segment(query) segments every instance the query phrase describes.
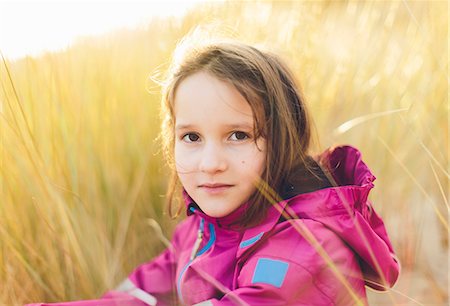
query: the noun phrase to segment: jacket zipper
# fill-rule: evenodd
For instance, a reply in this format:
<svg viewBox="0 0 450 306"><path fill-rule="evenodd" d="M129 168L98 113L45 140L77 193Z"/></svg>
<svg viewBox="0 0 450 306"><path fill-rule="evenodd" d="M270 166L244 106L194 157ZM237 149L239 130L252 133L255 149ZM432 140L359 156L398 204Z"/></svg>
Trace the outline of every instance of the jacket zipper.
<svg viewBox="0 0 450 306"><path fill-rule="evenodd" d="M182 303L184 304L183 298L181 292L181 281L184 274L187 269L196 257L197 253L203 238L204 230L204 219L201 219L199 229L197 235L197 239L194 244L190 258L188 262L183 268L179 276L178 280L177 289L179 297Z"/></svg>
<svg viewBox="0 0 450 306"><path fill-rule="evenodd" d="M201 219L200 227L197 234L197 239L194 244L190 258L191 261L196 257L197 253L203 238L204 230L204 219Z"/></svg>

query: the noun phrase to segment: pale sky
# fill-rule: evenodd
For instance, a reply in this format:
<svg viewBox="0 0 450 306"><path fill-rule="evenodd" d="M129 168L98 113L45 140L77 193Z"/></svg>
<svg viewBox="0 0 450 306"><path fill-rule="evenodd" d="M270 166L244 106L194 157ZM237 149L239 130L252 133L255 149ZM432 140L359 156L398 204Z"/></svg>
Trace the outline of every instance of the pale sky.
<svg viewBox="0 0 450 306"><path fill-rule="evenodd" d="M122 27L133 28L146 23L154 16L182 15L186 10L202 0L185 1L181 0L175 1L153 0L128 1L124 0L116 1L99 0L71 1L66 0L52 1L26 1L0 0L0 50L6 58L13 59L28 55L37 55L46 50L57 50L66 48L77 36L95 35L105 33Z"/></svg>

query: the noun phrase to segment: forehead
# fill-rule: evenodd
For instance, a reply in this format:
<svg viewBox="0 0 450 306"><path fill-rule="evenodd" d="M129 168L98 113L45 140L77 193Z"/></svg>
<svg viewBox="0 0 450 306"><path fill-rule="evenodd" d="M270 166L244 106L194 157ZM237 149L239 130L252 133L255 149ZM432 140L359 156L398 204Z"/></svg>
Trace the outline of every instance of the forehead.
<svg viewBox="0 0 450 306"><path fill-rule="evenodd" d="M211 128L219 126L228 127L248 126L253 127L254 118L251 107L247 101L231 83L220 80L213 76L205 72L198 72L184 79L179 85L175 93L174 106L174 110L175 120L177 127L202 126L207 126Z"/></svg>

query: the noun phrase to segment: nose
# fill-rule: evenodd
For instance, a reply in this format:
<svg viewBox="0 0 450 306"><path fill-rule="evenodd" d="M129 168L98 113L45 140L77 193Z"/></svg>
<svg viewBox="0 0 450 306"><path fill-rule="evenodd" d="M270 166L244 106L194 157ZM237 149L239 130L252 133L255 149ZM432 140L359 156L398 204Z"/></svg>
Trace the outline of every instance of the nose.
<svg viewBox="0 0 450 306"><path fill-rule="evenodd" d="M201 158L199 164L199 170L202 172L212 174L219 172L222 172L226 170L228 166L224 152L223 148L221 146L214 143L210 143L205 145L202 151Z"/></svg>

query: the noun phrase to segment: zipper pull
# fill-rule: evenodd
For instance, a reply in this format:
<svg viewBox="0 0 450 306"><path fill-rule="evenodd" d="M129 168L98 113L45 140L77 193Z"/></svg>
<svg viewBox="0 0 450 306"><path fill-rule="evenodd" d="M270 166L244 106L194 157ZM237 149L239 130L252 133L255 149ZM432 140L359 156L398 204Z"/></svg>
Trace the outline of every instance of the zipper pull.
<svg viewBox="0 0 450 306"><path fill-rule="evenodd" d="M198 250L202 241L203 237L203 222L202 222L198 231L197 238L197 239L194 244L190 258L190 260L193 260L196 256ZM203 218L202 221L204 221Z"/></svg>

